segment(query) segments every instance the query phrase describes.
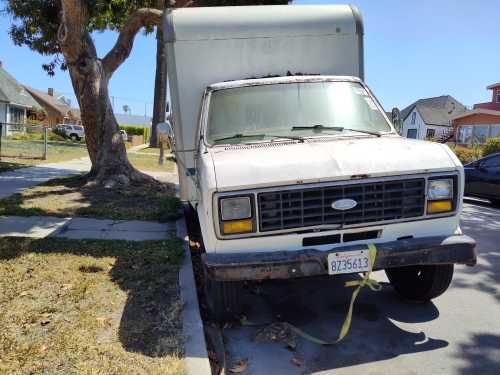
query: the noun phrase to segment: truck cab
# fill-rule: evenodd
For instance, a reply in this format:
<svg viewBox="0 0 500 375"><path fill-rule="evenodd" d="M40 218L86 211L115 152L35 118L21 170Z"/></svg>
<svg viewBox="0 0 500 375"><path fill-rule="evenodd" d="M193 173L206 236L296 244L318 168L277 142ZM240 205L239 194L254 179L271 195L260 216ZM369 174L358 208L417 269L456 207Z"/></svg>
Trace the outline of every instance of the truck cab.
<svg viewBox="0 0 500 375"><path fill-rule="evenodd" d="M461 163L446 145L401 138L381 105L363 80L363 25L359 11L353 6L328 6L268 6L180 9L167 13L164 23L173 114L170 125L179 172L181 196L200 233L204 251L202 258L206 278L208 301L217 320L229 319L242 312L238 298L243 281L308 277L384 269L396 291L408 299L429 300L443 293L451 282L454 264L475 264L474 240L462 234L459 224L465 174ZM377 247L377 255L372 266L366 250L368 245Z"/></svg>

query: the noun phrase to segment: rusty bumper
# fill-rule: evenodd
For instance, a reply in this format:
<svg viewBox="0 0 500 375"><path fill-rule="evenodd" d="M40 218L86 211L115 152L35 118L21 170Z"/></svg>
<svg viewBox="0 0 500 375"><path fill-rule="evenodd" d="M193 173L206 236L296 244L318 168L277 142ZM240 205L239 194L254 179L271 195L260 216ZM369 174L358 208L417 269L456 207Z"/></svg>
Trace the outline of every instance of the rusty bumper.
<svg viewBox="0 0 500 375"><path fill-rule="evenodd" d="M211 253L203 254L202 259L208 275L212 279L222 281L260 280L267 279L283 279L324 275L328 274L327 265L327 257L330 252L339 252L360 249L364 245L352 245L333 248L327 251L309 249L294 251L280 251L276 252L231 254ZM464 264L472 266L476 264L475 240L465 235L455 235L447 237L431 237L407 239L377 244L377 257L375 262L374 269L381 269L414 265L451 264Z"/></svg>

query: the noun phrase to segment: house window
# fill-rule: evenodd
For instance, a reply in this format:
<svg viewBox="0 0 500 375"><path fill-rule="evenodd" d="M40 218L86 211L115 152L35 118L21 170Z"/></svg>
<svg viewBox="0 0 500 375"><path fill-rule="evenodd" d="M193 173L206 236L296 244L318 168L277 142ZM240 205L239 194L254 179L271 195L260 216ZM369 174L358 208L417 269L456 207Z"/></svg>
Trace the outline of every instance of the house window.
<svg viewBox="0 0 500 375"><path fill-rule="evenodd" d="M500 103L500 90L497 90L496 95L496 102L499 103Z"/></svg>
<svg viewBox="0 0 500 375"><path fill-rule="evenodd" d="M19 107L9 106L9 123L14 124L24 124L24 109Z"/></svg>
<svg viewBox="0 0 500 375"><path fill-rule="evenodd" d="M491 125L491 137L500 137L500 124L493 124L495 125Z"/></svg>
<svg viewBox="0 0 500 375"><path fill-rule="evenodd" d="M417 137L417 129L408 129L407 134L407 138L409 138L416 139Z"/></svg>
<svg viewBox="0 0 500 375"><path fill-rule="evenodd" d="M489 125L475 125L473 129L473 135L474 143L481 144L487 143L486 142L486 141L489 135Z"/></svg>
<svg viewBox="0 0 500 375"><path fill-rule="evenodd" d="M463 144L467 144L471 143L472 139L472 126L468 125L464 126L459 127L458 138L459 143Z"/></svg>
<svg viewBox="0 0 500 375"><path fill-rule="evenodd" d="M411 124L415 124L416 116L416 112L413 112L412 115L411 120Z"/></svg>
<svg viewBox="0 0 500 375"><path fill-rule="evenodd" d="M435 137L435 129L427 129L426 134L426 139L431 139Z"/></svg>

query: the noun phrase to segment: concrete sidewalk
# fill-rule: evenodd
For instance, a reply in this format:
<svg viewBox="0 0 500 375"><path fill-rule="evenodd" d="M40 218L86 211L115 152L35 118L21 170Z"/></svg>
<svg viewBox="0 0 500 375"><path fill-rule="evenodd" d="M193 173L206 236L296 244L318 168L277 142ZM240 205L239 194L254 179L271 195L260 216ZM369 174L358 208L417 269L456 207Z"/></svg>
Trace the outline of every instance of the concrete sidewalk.
<svg viewBox="0 0 500 375"><path fill-rule="evenodd" d="M63 218L36 216L27 217L11 216L0 216L0 237L7 236L23 236L39 238L48 237L61 237L75 239L102 239L111 240L115 239L122 240L140 241L147 240L162 240L174 237L176 229L175 223L161 223L148 221L128 220L119 220L80 218Z"/></svg>
<svg viewBox="0 0 500 375"><path fill-rule="evenodd" d="M90 171L90 161L88 157L77 159L75 159L65 162L41 164L33 167L22 168L8 172L0 173L0 199L16 193L19 193L25 189L44 182L54 178L74 175Z"/></svg>

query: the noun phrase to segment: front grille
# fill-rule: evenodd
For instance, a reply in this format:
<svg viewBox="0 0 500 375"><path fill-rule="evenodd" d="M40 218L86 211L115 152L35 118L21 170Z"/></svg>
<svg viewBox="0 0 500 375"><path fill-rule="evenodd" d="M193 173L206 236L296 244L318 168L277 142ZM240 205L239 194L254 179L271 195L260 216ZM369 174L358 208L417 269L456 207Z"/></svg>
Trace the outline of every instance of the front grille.
<svg viewBox="0 0 500 375"><path fill-rule="evenodd" d="M421 216L424 214L425 199L425 178L365 183L286 190L258 193L258 199L260 231L271 231L322 225L337 225L341 226L409 218ZM343 211L332 209L332 203L340 199L353 199L358 203L354 208Z"/></svg>

